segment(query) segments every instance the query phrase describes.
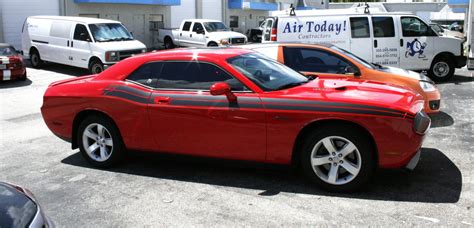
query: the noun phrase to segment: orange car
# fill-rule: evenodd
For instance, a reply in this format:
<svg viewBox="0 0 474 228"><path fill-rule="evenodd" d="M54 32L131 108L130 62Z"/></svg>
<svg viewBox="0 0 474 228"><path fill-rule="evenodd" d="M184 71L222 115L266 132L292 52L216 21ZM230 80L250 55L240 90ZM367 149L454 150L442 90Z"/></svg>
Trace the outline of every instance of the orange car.
<svg viewBox="0 0 474 228"><path fill-rule="evenodd" d="M439 111L440 105L440 93L432 80L423 74L398 68L381 66L376 64L369 63L361 58L349 52L329 44L309 44L287 43L280 43L276 44L269 44L247 45L241 47L254 50L280 62L306 75L314 75L320 78L354 78L362 80L366 80L377 81L407 87L412 89L423 95L425 101L424 110L428 113L435 113Z"/></svg>

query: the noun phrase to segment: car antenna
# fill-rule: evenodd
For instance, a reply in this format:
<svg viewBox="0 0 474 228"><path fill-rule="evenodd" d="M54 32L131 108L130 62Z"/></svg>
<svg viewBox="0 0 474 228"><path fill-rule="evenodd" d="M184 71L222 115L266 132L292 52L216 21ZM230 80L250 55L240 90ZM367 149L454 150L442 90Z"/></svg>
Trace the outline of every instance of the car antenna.
<svg viewBox="0 0 474 228"><path fill-rule="evenodd" d="M369 8L370 8L369 4L366 2L365 1L365 6L364 13L366 14L370 14Z"/></svg>
<svg viewBox="0 0 474 228"><path fill-rule="evenodd" d="M295 9L296 8L292 5L294 4L290 4L290 16L296 16Z"/></svg>

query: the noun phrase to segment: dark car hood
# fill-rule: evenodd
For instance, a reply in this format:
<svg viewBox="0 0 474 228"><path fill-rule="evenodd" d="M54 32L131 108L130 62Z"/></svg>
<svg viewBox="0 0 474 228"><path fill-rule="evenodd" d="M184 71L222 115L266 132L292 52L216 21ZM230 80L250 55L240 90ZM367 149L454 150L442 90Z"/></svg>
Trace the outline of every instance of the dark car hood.
<svg viewBox="0 0 474 228"><path fill-rule="evenodd" d="M306 99L353 104L368 105L378 107L393 109L405 112L415 113L422 109L423 105L423 97L416 92L407 88L399 86L372 81L367 81L347 79L316 79L303 85L285 90L275 91L273 93L283 98Z"/></svg>
<svg viewBox="0 0 474 228"><path fill-rule="evenodd" d="M27 227L37 213L38 208L34 201L27 196L22 192L11 185L6 183L0 182L0 227Z"/></svg>

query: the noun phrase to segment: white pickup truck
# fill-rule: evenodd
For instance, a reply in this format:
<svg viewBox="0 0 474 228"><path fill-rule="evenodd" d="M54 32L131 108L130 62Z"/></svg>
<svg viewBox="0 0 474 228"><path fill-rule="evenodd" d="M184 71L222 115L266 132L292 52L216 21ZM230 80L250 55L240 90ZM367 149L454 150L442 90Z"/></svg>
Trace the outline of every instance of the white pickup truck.
<svg viewBox="0 0 474 228"><path fill-rule="evenodd" d="M163 43L166 49L173 48L177 46L190 47L224 46L247 43L247 37L243 34L231 31L222 21L203 19L190 19L182 21L180 28L176 29L160 29L158 40Z"/></svg>

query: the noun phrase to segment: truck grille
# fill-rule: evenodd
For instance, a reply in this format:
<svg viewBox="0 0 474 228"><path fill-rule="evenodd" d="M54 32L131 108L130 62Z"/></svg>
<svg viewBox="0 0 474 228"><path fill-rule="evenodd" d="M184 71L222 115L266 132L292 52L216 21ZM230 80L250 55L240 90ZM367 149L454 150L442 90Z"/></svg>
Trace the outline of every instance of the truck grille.
<svg viewBox="0 0 474 228"><path fill-rule="evenodd" d="M231 44L244 44L245 42L245 38L231 38Z"/></svg>
<svg viewBox="0 0 474 228"><path fill-rule="evenodd" d="M132 56L133 55L139 54L143 52L142 51L141 49L136 49L138 50L131 50L121 51L117 54L119 54L119 60L122 60Z"/></svg>

